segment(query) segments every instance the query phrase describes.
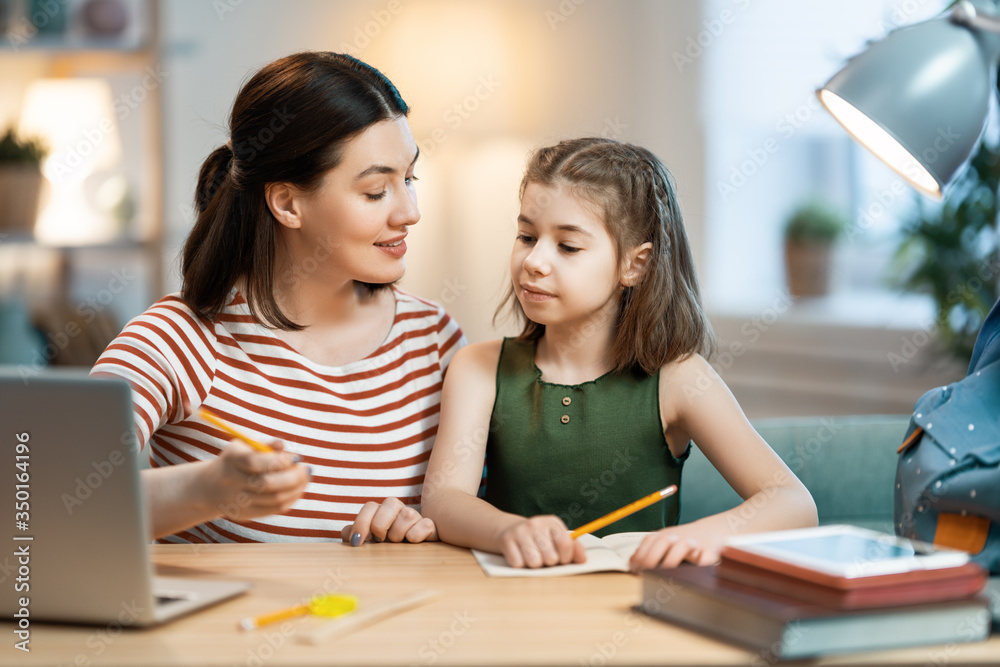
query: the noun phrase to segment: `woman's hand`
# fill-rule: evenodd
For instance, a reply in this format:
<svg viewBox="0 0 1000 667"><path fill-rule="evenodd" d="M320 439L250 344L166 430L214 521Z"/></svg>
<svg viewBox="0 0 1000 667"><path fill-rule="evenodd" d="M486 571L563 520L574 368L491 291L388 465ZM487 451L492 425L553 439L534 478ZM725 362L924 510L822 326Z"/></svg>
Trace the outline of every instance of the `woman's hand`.
<svg viewBox="0 0 1000 667"><path fill-rule="evenodd" d="M551 515L543 515L519 520L506 528L499 534L499 542L506 561L512 567L519 568L523 567L534 568L571 563L582 563L586 561L585 549L578 541L571 539L568 529L559 517Z"/></svg>
<svg viewBox="0 0 1000 667"><path fill-rule="evenodd" d="M662 529L645 537L631 558L630 565L632 571L662 567L674 567L685 561L698 565L710 565L718 562L724 538L720 533L696 522Z"/></svg>
<svg viewBox="0 0 1000 667"><path fill-rule="evenodd" d="M234 439L226 446L218 457L210 461L204 470L201 487L206 492L206 501L213 509L214 514L236 522L244 522L254 518L286 512L302 495L311 476L308 466L298 465L298 457L283 451L283 442L269 443L275 453L257 452L239 440Z"/></svg>
<svg viewBox="0 0 1000 667"><path fill-rule="evenodd" d="M386 498L382 503L368 502L364 505L352 524L348 524L342 531L342 540L352 546L358 546L371 538L372 541L409 542L437 541L438 537L436 527L432 520L422 516L417 510L404 504L397 498Z"/></svg>

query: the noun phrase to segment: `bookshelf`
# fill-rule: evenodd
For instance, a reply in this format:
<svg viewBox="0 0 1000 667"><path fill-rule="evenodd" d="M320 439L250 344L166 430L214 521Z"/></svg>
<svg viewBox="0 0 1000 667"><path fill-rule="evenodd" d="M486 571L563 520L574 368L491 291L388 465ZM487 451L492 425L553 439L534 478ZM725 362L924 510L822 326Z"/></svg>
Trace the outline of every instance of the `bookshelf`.
<svg viewBox="0 0 1000 667"><path fill-rule="evenodd" d="M161 84L167 74L160 67L157 0L0 0L0 129L25 127L27 110L59 107L58 103L32 107L30 102L44 84L85 81L99 82L105 89L102 112L76 129L69 142L50 151L38 220L32 233L0 229L0 303L7 303L0 317L11 317L18 307L36 329L39 346L32 352L24 351L7 357L38 359L52 365L90 365L125 322L144 310L163 291ZM56 206L59 189L79 180L80 205ZM80 165L111 145L108 158L85 172Z"/></svg>

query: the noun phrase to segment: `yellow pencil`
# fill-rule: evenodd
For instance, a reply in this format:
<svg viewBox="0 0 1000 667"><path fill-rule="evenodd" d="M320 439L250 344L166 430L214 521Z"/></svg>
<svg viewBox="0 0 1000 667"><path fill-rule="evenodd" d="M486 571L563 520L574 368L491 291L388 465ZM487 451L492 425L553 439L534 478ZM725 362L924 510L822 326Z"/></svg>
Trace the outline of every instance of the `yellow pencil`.
<svg viewBox="0 0 1000 667"><path fill-rule="evenodd" d="M634 513L660 500L673 494L677 491L677 485L672 485L633 502L600 518L594 520L578 528L571 532L571 538L575 539L584 534L591 533Z"/></svg>
<svg viewBox="0 0 1000 667"><path fill-rule="evenodd" d="M199 410L199 416L206 421L216 426L234 437L238 438L258 451L265 453L272 453L276 450L251 438L238 431L215 415L206 408L202 406Z"/></svg>
<svg viewBox="0 0 1000 667"><path fill-rule="evenodd" d="M336 617L353 612L357 607L358 601L356 596L343 594L328 594L314 597L308 602L255 617L248 617L241 620L238 625L242 630L251 630L264 625L306 614L314 614L319 616Z"/></svg>
<svg viewBox="0 0 1000 667"><path fill-rule="evenodd" d="M243 619L239 622L238 627L243 630L248 631L264 625L306 614L310 612L308 604L300 604L284 609L255 617L248 617Z"/></svg>

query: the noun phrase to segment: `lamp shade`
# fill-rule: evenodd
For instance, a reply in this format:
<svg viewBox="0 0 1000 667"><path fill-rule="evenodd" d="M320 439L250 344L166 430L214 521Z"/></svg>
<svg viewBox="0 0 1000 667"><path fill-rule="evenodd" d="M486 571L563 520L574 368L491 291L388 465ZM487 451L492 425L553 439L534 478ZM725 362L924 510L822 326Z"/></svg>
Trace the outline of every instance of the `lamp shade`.
<svg viewBox="0 0 1000 667"><path fill-rule="evenodd" d="M106 80L93 78L67 78L63 79L38 79L31 83L26 93L18 130L23 136L42 136L51 150L43 166L43 173L54 183L83 179L93 171L115 165L121 157L121 148L110 86Z"/></svg>
<svg viewBox="0 0 1000 667"><path fill-rule="evenodd" d="M819 99L836 120L856 139L919 190L939 199L945 186L965 164L973 152L984 128L995 83L995 64L1000 54L1000 40L993 34L980 32L942 18L896 30L851 60L818 91Z"/></svg>
<svg viewBox="0 0 1000 667"><path fill-rule="evenodd" d="M35 226L35 236L40 242L58 245L76 245L109 241L118 234L118 225L111 215L97 206L96 190L109 172L120 163L122 151L110 85L106 80L93 78L66 78L62 79L39 79L31 83L26 92L18 131L25 136L40 136L51 150L41 168L50 185L49 196L43 205Z"/></svg>

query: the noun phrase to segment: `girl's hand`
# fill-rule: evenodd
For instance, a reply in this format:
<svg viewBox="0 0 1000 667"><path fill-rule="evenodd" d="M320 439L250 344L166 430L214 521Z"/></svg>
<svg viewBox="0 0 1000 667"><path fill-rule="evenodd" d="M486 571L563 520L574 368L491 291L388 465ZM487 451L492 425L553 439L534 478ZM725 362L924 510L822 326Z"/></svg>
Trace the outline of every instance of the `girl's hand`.
<svg viewBox="0 0 1000 667"><path fill-rule="evenodd" d="M519 568L523 567L534 568L570 563L582 563L586 561L585 549L582 544L570 538L569 531L562 520L552 515L543 515L520 520L500 532L499 539L503 554L509 566Z"/></svg>
<svg viewBox="0 0 1000 667"><path fill-rule="evenodd" d="M216 510L215 514L233 521L244 522L254 518L286 512L302 496L310 477L309 467L297 464L297 457L283 451L284 445L280 442L269 443L275 453L256 452L240 440L234 439L223 450L221 454L206 465L201 487L205 492L207 503Z"/></svg>
<svg viewBox="0 0 1000 667"><path fill-rule="evenodd" d="M342 541L353 546L358 546L371 538L372 541L409 542L437 541L438 537L436 527L432 520L422 516L417 510L404 504L397 498L386 498L382 503L368 502L364 505L352 524L348 524L342 531Z"/></svg>
<svg viewBox="0 0 1000 667"><path fill-rule="evenodd" d="M698 521L683 525L665 528L646 536L629 561L632 571L662 567L675 567L685 561L698 565L711 565L719 560L724 537L717 532L698 525Z"/></svg>

